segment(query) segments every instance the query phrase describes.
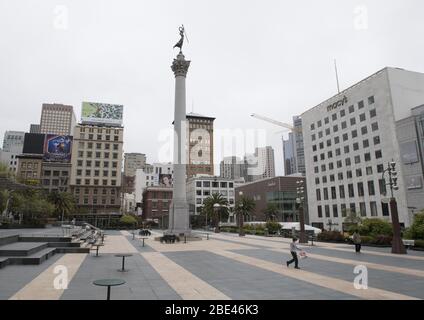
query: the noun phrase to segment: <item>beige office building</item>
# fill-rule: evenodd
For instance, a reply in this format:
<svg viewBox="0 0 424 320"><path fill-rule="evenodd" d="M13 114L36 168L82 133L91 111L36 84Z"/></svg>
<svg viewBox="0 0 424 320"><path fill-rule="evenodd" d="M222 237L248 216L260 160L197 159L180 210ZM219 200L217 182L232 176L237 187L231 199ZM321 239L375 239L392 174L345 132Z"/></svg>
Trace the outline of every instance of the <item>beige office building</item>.
<svg viewBox="0 0 424 320"><path fill-rule="evenodd" d="M43 104L40 125L40 133L46 134L69 135L73 135L73 130L75 126L76 122L76 118L72 106L59 104Z"/></svg>
<svg viewBox="0 0 424 320"><path fill-rule="evenodd" d="M77 198L78 208L85 208L88 212L97 213L119 213L121 204L121 178L123 146L123 127L109 127L86 124L80 124L75 127L72 155L71 181L70 182L71 190Z"/></svg>

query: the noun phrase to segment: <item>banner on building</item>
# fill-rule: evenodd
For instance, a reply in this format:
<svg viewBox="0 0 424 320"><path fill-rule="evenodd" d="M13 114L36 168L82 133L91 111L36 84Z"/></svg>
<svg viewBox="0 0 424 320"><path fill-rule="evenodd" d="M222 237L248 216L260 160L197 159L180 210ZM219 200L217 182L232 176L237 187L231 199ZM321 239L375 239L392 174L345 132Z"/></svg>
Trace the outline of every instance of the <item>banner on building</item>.
<svg viewBox="0 0 424 320"><path fill-rule="evenodd" d="M159 177L159 185L162 187L172 187L172 175L170 174L160 174Z"/></svg>
<svg viewBox="0 0 424 320"><path fill-rule="evenodd" d="M71 136L53 135L49 134L45 136L44 151L44 161L65 162L70 162L71 158L73 137Z"/></svg>
<svg viewBox="0 0 424 320"><path fill-rule="evenodd" d="M116 105L101 103L83 102L82 107L82 114L81 119L83 123L103 124L115 126L122 126L123 118L123 105Z"/></svg>

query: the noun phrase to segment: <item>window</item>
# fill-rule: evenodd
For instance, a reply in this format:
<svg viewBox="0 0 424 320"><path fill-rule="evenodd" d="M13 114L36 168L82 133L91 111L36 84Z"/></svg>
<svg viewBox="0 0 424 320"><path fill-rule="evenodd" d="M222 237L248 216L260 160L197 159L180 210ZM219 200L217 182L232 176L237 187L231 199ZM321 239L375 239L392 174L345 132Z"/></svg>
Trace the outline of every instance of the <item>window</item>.
<svg viewBox="0 0 424 320"><path fill-rule="evenodd" d="M354 157L355 164L359 164L361 162L360 157L359 155L358 155Z"/></svg>
<svg viewBox="0 0 424 320"><path fill-rule="evenodd" d="M383 203L382 201L381 205L382 203L382 215L384 216L388 216L390 215L389 211L389 207L388 203Z"/></svg>
<svg viewBox="0 0 424 320"><path fill-rule="evenodd" d="M351 159L350 158L346 158L345 161L345 165L347 166L351 166Z"/></svg>
<svg viewBox="0 0 424 320"><path fill-rule="evenodd" d="M372 96L368 98L368 104L371 105L375 103L375 99L374 96Z"/></svg>
<svg viewBox="0 0 424 320"><path fill-rule="evenodd" d="M365 121L366 120L366 116L364 112L362 115L361 113L359 117L361 122Z"/></svg>
<svg viewBox="0 0 424 320"><path fill-rule="evenodd" d="M353 150L355 151L359 150L359 144L358 143L354 143L353 146Z"/></svg>
<svg viewBox="0 0 424 320"><path fill-rule="evenodd" d="M341 181L343 180L343 172L339 172L341 173L338 173L338 180Z"/></svg>
<svg viewBox="0 0 424 320"><path fill-rule="evenodd" d="M78 160L77 163L77 165L81 167L82 165L83 167L83 161L82 160Z"/></svg>
<svg viewBox="0 0 424 320"><path fill-rule="evenodd" d="M350 106L349 107L349 113L353 113L354 111L354 106L352 105Z"/></svg>
<svg viewBox="0 0 424 320"><path fill-rule="evenodd" d="M373 170L372 167L367 167L366 170L366 174L368 175L372 175L373 174Z"/></svg>
<svg viewBox="0 0 424 320"><path fill-rule="evenodd" d="M327 139L327 147L330 147L332 145L331 140L330 138L328 141Z"/></svg>
<svg viewBox="0 0 424 320"><path fill-rule="evenodd" d="M358 108L360 109L364 108L364 101L360 101L359 103L358 101Z"/></svg>
<svg viewBox="0 0 424 320"><path fill-rule="evenodd" d="M346 205L345 204L341 204L341 209L342 217L346 217L347 215Z"/></svg>
<svg viewBox="0 0 424 320"><path fill-rule="evenodd" d="M374 196L375 194L375 192L374 181L368 181L368 188L369 194L370 196Z"/></svg>
<svg viewBox="0 0 424 320"><path fill-rule="evenodd" d="M341 150L342 149L338 148L334 151L336 152L336 156L340 156L341 154Z"/></svg>
<svg viewBox="0 0 424 320"><path fill-rule="evenodd" d="M340 185L339 188L339 194L341 199L345 199L345 190L344 185Z"/></svg>
<svg viewBox="0 0 424 320"><path fill-rule="evenodd" d="M352 133L352 138L356 138L358 135L358 134L357 130L353 130Z"/></svg>
<svg viewBox="0 0 424 320"><path fill-rule="evenodd" d="M337 199L336 188L337 187L331 187L331 192L332 198L333 200Z"/></svg>
<svg viewBox="0 0 424 320"><path fill-rule="evenodd" d="M324 193L324 200L328 200L329 198L328 189L326 188L323 189Z"/></svg>
<svg viewBox="0 0 424 320"><path fill-rule="evenodd" d="M315 177L315 183L316 185L320 184L320 180L318 176L316 179Z"/></svg>
<svg viewBox="0 0 424 320"><path fill-rule="evenodd" d="M386 195L387 191L386 187L386 183L385 179L379 179L379 187L380 195Z"/></svg>
<svg viewBox="0 0 424 320"><path fill-rule="evenodd" d="M377 131L379 128L378 123L376 122L372 124L371 127L373 132Z"/></svg>
<svg viewBox="0 0 424 320"><path fill-rule="evenodd" d="M363 140L363 148L368 148L369 146L369 140L367 139L365 140Z"/></svg>
<svg viewBox="0 0 424 320"><path fill-rule="evenodd" d="M382 151L381 150L377 150L375 153L376 160L377 159L383 158L382 157Z"/></svg>
<svg viewBox="0 0 424 320"><path fill-rule="evenodd" d="M118 153L113 153L113 159L118 159Z"/></svg>
<svg viewBox="0 0 424 320"><path fill-rule="evenodd" d="M334 139L334 143L337 144L341 143L340 142L340 137L335 137Z"/></svg>
<svg viewBox="0 0 424 320"><path fill-rule="evenodd" d="M365 126L361 128L361 134L364 135L368 133L367 127Z"/></svg>
<svg viewBox="0 0 424 320"><path fill-rule="evenodd" d="M351 118L350 121L351 126L355 125L356 123L356 119L355 118Z"/></svg>
<svg viewBox="0 0 424 320"><path fill-rule="evenodd" d="M324 148L324 143L322 142L320 143L319 144L319 148L322 149Z"/></svg>
<svg viewBox="0 0 424 320"><path fill-rule="evenodd" d="M362 182L359 182L357 185L358 191L358 195L359 197L363 197L364 195L364 186Z"/></svg>
<svg viewBox="0 0 424 320"><path fill-rule="evenodd" d="M350 150L349 146L345 146L344 149L344 153L346 154L350 152Z"/></svg>
<svg viewBox="0 0 424 320"><path fill-rule="evenodd" d="M332 162L330 163L329 164L329 170L333 170L334 168L334 163Z"/></svg>
<svg viewBox="0 0 424 320"><path fill-rule="evenodd" d="M380 138L381 137L377 136L373 138L374 142L374 145L379 145L380 143Z"/></svg>
<svg viewBox="0 0 424 320"><path fill-rule="evenodd" d="M316 152L317 151L317 147L318 146L314 145L312 147L313 152Z"/></svg>
<svg viewBox="0 0 424 320"><path fill-rule="evenodd" d="M315 130L315 124L313 124L315 123L311 124L310 128L312 129L310 130Z"/></svg>
<svg viewBox="0 0 424 320"><path fill-rule="evenodd" d="M354 188L353 184L349 184L348 187L348 193L350 198L354 198L355 197L354 192Z"/></svg>
<svg viewBox="0 0 424 320"><path fill-rule="evenodd" d="M330 135L330 130L328 127L325 131L326 135Z"/></svg>
<svg viewBox="0 0 424 320"><path fill-rule="evenodd" d="M329 123L329 117L327 117L324 119L324 123L327 124Z"/></svg>
<svg viewBox="0 0 424 320"><path fill-rule="evenodd" d="M113 144L113 150L119 150L119 145L117 144Z"/></svg>
<svg viewBox="0 0 424 320"><path fill-rule="evenodd" d="M338 217L338 209L337 205L333 205L333 217L336 217L334 218Z"/></svg>
<svg viewBox="0 0 424 320"><path fill-rule="evenodd" d="M341 124L341 126L343 130L347 128L347 122L345 121L344 120Z"/></svg>
<svg viewBox="0 0 424 320"><path fill-rule="evenodd" d="M316 189L316 195L317 201L321 201L321 190L320 189Z"/></svg>
<svg viewBox="0 0 424 320"><path fill-rule="evenodd" d="M323 133L321 130L318 134L318 138L322 138L323 137Z"/></svg>
<svg viewBox="0 0 424 320"><path fill-rule="evenodd" d="M316 140L316 136L314 133L311 137L312 141L315 141Z"/></svg>
<svg viewBox="0 0 424 320"><path fill-rule="evenodd" d="M376 117L377 113L376 114L376 109L372 109L371 111L370 109L370 118L372 118Z"/></svg>
<svg viewBox="0 0 424 320"><path fill-rule="evenodd" d="M371 161L371 154L369 153L365 153L364 155L364 159L366 162Z"/></svg>
<svg viewBox="0 0 424 320"><path fill-rule="evenodd" d="M324 163L321 167L321 171L324 172L326 171L326 166Z"/></svg>
<svg viewBox="0 0 424 320"><path fill-rule="evenodd" d="M328 157L329 159L333 158L333 154L332 151L329 151L328 153Z"/></svg>
<svg viewBox="0 0 424 320"><path fill-rule="evenodd" d="M358 168L360 169L356 169L356 177L362 177L362 169Z"/></svg>
<svg viewBox="0 0 424 320"><path fill-rule="evenodd" d="M340 116L343 117L346 115L346 111L345 110L341 110L340 112Z"/></svg>
<svg viewBox="0 0 424 320"><path fill-rule="evenodd" d="M321 218L322 218L322 206L319 206L317 207L318 211L318 217Z"/></svg>
<svg viewBox="0 0 424 320"><path fill-rule="evenodd" d="M210 181L204 181L203 183L203 187L210 188Z"/></svg>
<svg viewBox="0 0 424 320"><path fill-rule="evenodd" d="M348 134L346 133L344 134L343 135L343 141L347 141L348 139Z"/></svg>
<svg viewBox="0 0 424 320"><path fill-rule="evenodd" d="M330 216L330 209L329 205L326 205L325 208L325 216L329 218Z"/></svg>
<svg viewBox="0 0 424 320"><path fill-rule="evenodd" d="M332 121L338 120L337 119L337 114L336 113L332 115Z"/></svg>
<svg viewBox="0 0 424 320"><path fill-rule="evenodd" d="M376 202L372 201L371 203L370 201L371 215L371 216L376 217L378 215L377 210L377 206Z"/></svg>
<svg viewBox="0 0 424 320"><path fill-rule="evenodd" d="M365 202L361 202L360 205L360 212L361 216L366 216L366 206Z"/></svg>
<svg viewBox="0 0 424 320"><path fill-rule="evenodd" d="M96 149L101 149L102 148L102 144L100 143L96 143Z"/></svg>

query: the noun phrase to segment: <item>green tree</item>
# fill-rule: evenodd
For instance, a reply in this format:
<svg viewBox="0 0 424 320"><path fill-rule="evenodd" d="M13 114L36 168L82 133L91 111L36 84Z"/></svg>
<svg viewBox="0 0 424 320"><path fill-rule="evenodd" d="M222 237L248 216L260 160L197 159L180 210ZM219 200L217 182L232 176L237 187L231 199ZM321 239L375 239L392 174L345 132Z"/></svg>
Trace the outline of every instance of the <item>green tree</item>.
<svg viewBox="0 0 424 320"><path fill-rule="evenodd" d="M212 219L216 232L219 232L219 223L223 219L228 221L228 201L219 193L215 193L210 196L204 200L204 205L202 210L202 214L208 214ZM220 205L218 209L215 209L216 205Z"/></svg>
<svg viewBox="0 0 424 320"><path fill-rule="evenodd" d="M277 204L270 202L272 203L268 203L266 208L264 212L265 216L267 221L276 221L277 219L278 214L280 211Z"/></svg>
<svg viewBox="0 0 424 320"><path fill-rule="evenodd" d="M48 200L54 205L55 209L55 213L59 219L63 219L75 210L76 200L75 202L75 198L72 193L53 191L48 196Z"/></svg>
<svg viewBox="0 0 424 320"><path fill-rule="evenodd" d="M240 231L240 235L243 236L244 234L244 222L246 218L250 216L253 210L255 209L256 205L255 201L251 198L243 196L237 200L237 201L235 205L235 211Z"/></svg>
<svg viewBox="0 0 424 320"><path fill-rule="evenodd" d="M382 235L387 236L392 236L393 232L392 224L384 220L376 218L367 218L369 219L364 219L359 227L359 233L364 236L368 236L375 237Z"/></svg>
<svg viewBox="0 0 424 320"><path fill-rule="evenodd" d="M10 195L10 192L7 190L0 190L0 214L2 214L6 208L7 206Z"/></svg>
<svg viewBox="0 0 424 320"><path fill-rule="evenodd" d="M405 234L405 238L416 240L424 240L424 211L420 213L415 215L413 224L406 230Z"/></svg>
<svg viewBox="0 0 424 320"><path fill-rule="evenodd" d="M121 224L128 228L129 227L133 227L137 224L137 220L134 216L130 215L123 215L120 219L119 221L120 223Z"/></svg>
<svg viewBox="0 0 424 320"><path fill-rule="evenodd" d="M43 193L38 190L33 190L29 189L31 190L16 191L12 193L10 201L9 206L10 211L14 213L21 214L23 218L24 223L37 225L46 223L46 219L54 213L55 209L54 205L49 202L46 198Z"/></svg>

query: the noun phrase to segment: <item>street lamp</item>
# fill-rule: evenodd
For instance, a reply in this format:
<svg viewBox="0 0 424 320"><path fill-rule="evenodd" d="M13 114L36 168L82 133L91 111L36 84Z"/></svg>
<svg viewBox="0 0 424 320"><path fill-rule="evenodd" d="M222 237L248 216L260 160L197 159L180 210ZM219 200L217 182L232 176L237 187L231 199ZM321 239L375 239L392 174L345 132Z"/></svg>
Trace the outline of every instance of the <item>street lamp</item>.
<svg viewBox="0 0 424 320"><path fill-rule="evenodd" d="M297 188L297 197L296 202L297 202L299 206L298 211L299 209L299 217L300 229L299 242L302 243L308 243L308 242L305 231L304 210L305 193L304 188L304 181L302 180L298 180L297 182L296 180Z"/></svg>
<svg viewBox="0 0 424 320"><path fill-rule="evenodd" d="M213 206L214 208L216 219L217 221L215 229L215 233L220 233L219 226L220 219L219 215L219 211L221 207L221 205L217 203L216 202Z"/></svg>
<svg viewBox="0 0 424 320"><path fill-rule="evenodd" d="M244 211L242 199L243 195L243 193L241 190L239 193L240 198L238 218L239 222L239 235L240 237L244 237L245 236L245 232L243 227L244 225Z"/></svg>
<svg viewBox="0 0 424 320"><path fill-rule="evenodd" d="M392 253L397 254L405 254L407 253L401 238L400 226L396 199L394 197L394 191L400 190L397 184L398 178L396 168L396 163L392 160L388 165L388 167L383 171L382 176L383 181L385 181L384 176L388 172L389 182L385 185L389 185L391 194L390 203L390 207L392 222L393 230L392 249Z"/></svg>

